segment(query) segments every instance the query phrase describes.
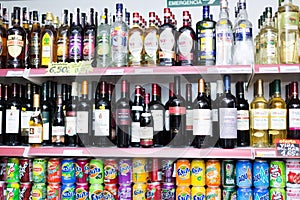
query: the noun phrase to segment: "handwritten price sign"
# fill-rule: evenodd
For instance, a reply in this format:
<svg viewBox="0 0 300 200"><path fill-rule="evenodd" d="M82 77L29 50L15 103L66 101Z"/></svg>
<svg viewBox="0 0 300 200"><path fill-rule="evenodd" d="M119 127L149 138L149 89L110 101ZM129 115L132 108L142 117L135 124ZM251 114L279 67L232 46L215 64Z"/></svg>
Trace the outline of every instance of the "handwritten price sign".
<svg viewBox="0 0 300 200"><path fill-rule="evenodd" d="M300 140L281 139L280 139L278 140L276 140L275 145L277 156L290 157L295 157L300 156L299 145L300 147Z"/></svg>
<svg viewBox="0 0 300 200"><path fill-rule="evenodd" d="M50 63L47 70L47 74L58 75L70 75L85 74L93 71L93 69L91 66L91 62L87 61L80 61L82 62L74 63Z"/></svg>

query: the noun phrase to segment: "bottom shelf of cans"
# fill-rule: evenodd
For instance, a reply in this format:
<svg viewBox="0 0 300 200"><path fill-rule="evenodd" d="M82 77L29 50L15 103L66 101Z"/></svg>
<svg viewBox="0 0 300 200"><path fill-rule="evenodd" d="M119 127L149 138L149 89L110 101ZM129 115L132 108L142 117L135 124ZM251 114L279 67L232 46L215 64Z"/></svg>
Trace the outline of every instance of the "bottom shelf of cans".
<svg viewBox="0 0 300 200"><path fill-rule="evenodd" d="M207 159L203 160L195 159L159 159L155 158L147 159L143 158L123 159L105 159L97 158L93 159L81 158L24 158L0 157L0 199L21 200L59 199L66 200L84 199L135 200L147 199L156 200L163 199L192 200L231 200L235 199L242 200L262 199L291 200L300 199L300 159L272 160L217 160Z"/></svg>

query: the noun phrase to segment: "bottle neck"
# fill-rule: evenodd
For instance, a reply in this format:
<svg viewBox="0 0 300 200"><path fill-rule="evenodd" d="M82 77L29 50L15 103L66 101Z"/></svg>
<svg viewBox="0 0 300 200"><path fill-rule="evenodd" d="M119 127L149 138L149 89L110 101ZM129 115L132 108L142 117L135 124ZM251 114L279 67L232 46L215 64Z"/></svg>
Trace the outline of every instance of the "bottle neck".
<svg viewBox="0 0 300 200"><path fill-rule="evenodd" d="M219 16L220 19L229 19L229 15L228 8L221 8L221 10Z"/></svg>
<svg viewBox="0 0 300 200"><path fill-rule="evenodd" d="M246 9L246 4L244 4L244 5L240 7L239 16L238 14L238 19L248 19L248 15Z"/></svg>
<svg viewBox="0 0 300 200"><path fill-rule="evenodd" d="M156 101L160 102L161 101L161 97L157 94L152 94L152 101Z"/></svg>

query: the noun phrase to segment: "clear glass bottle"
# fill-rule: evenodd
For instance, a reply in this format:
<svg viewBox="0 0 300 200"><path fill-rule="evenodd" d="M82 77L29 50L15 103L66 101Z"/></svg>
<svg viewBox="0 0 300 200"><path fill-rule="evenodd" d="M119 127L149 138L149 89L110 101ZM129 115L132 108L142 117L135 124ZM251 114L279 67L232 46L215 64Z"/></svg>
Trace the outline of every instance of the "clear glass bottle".
<svg viewBox="0 0 300 200"><path fill-rule="evenodd" d="M255 52L254 58L255 60L255 64L260 64L260 57L259 59L260 53L260 31L259 31L254 40ZM258 30L260 30L261 19L259 17L258 22Z"/></svg>
<svg viewBox="0 0 300 200"><path fill-rule="evenodd" d="M159 37L158 32L158 28L155 23L155 12L149 12L149 26L144 32L144 46L145 54L144 59L145 63L144 64L149 66L154 65L154 66L159 64L159 56L158 41Z"/></svg>
<svg viewBox="0 0 300 200"><path fill-rule="evenodd" d="M35 146L39 146L42 144L43 140L43 120L41 115L40 104L40 95L38 94L34 94L33 97L33 106L34 110L29 122L29 128L30 132L29 137L29 144Z"/></svg>

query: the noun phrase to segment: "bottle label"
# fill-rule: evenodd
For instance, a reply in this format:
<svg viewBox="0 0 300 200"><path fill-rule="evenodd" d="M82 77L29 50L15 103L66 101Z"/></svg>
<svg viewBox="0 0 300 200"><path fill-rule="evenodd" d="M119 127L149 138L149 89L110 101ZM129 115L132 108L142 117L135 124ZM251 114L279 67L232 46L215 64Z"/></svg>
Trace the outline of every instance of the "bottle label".
<svg viewBox="0 0 300 200"><path fill-rule="evenodd" d="M50 126L49 121L50 123L50 113L48 111L44 111L40 114L42 114L43 126L43 140L48 140L50 139L49 134L50 136L49 132Z"/></svg>
<svg viewBox="0 0 300 200"><path fill-rule="evenodd" d="M57 56L59 61L64 61L62 60L66 61L68 59L69 55L68 43L68 39L66 34L62 33L62 35L57 41Z"/></svg>
<svg viewBox="0 0 300 200"><path fill-rule="evenodd" d="M67 111L66 122L66 135L71 136L75 136L76 134L76 129L77 125L76 123L77 121L76 112L72 111Z"/></svg>
<svg viewBox="0 0 300 200"><path fill-rule="evenodd" d="M29 53L31 57L30 60L30 65L34 66L38 66L39 62L39 45L40 47L39 43L39 39L38 34L34 34L31 38L30 45Z"/></svg>
<svg viewBox="0 0 300 200"><path fill-rule="evenodd" d="M247 110L238 110L237 113L237 130L242 130L240 131L249 130L249 111Z"/></svg>
<svg viewBox="0 0 300 200"><path fill-rule="evenodd" d="M42 47L41 55L42 59L41 60L41 65L48 65L51 61L52 47L53 49L51 42L51 36L47 33L45 33L42 38L41 45L42 43L42 45L41 49Z"/></svg>
<svg viewBox="0 0 300 200"><path fill-rule="evenodd" d="M144 46L146 54L152 58L157 56L156 55L158 48L158 36L156 31L152 31L150 32L146 35L146 36L144 40Z"/></svg>
<svg viewBox="0 0 300 200"><path fill-rule="evenodd" d="M284 12L280 14L280 20L279 24L280 26L280 30L287 30L285 29L292 30L298 30L299 22L299 16L298 12L293 12L289 11L291 12Z"/></svg>
<svg viewBox="0 0 300 200"><path fill-rule="evenodd" d="M9 55L15 58L16 58L20 55L21 55L23 47L24 47L24 43L23 38L21 35L8 35L7 40L7 46Z"/></svg>
<svg viewBox="0 0 300 200"><path fill-rule="evenodd" d="M270 109L270 129L279 130L286 130L286 115L287 117L286 109Z"/></svg>
<svg viewBox="0 0 300 200"><path fill-rule="evenodd" d="M193 112L193 135L212 136L212 111L209 109L194 109Z"/></svg>
<svg viewBox="0 0 300 200"><path fill-rule="evenodd" d="M154 131L163 131L164 121L163 116L164 118L163 113L165 111L161 110L151 110L151 112L153 119L153 127Z"/></svg>
<svg viewBox="0 0 300 200"><path fill-rule="evenodd" d="M143 46L142 34L139 32L135 32L131 35L130 35L129 39L128 44L129 51L131 54L135 59L140 58L141 58L141 57Z"/></svg>
<svg viewBox="0 0 300 200"><path fill-rule="evenodd" d="M235 108L219 108L219 119L220 123L219 124L220 134L220 138L225 139L236 139L237 137L237 109Z"/></svg>
<svg viewBox="0 0 300 200"><path fill-rule="evenodd" d="M141 131L140 122L133 122L131 123L132 127L131 138L131 142L136 142L134 143L140 142L140 135Z"/></svg>
<svg viewBox="0 0 300 200"><path fill-rule="evenodd" d="M166 110L165 113L165 125L166 131L170 131L170 120L169 122L170 118L170 115L169 110Z"/></svg>
<svg viewBox="0 0 300 200"><path fill-rule="evenodd" d="M181 107L178 106L174 107L169 107L169 114L172 115L185 115L186 113L186 107Z"/></svg>
<svg viewBox="0 0 300 200"><path fill-rule="evenodd" d="M30 125L29 124L31 116L35 113L32 111L22 111L21 114L21 136L28 136L29 130Z"/></svg>
<svg viewBox="0 0 300 200"><path fill-rule="evenodd" d="M246 27L246 24L240 24L240 25L237 29L236 27L235 34L235 41L241 41L252 40L252 28L250 28Z"/></svg>
<svg viewBox="0 0 300 200"><path fill-rule="evenodd" d="M126 53L127 53L127 40L128 36L127 32L121 30L121 27L115 27L115 28L111 33L111 45L113 53L114 51L118 52L120 51Z"/></svg>
<svg viewBox="0 0 300 200"><path fill-rule="evenodd" d="M0 36L0 57L2 55L3 49L3 40L1 34Z"/></svg>
<svg viewBox="0 0 300 200"><path fill-rule="evenodd" d="M101 56L109 55L110 53L110 36L107 34L102 34L98 36L97 37L97 54Z"/></svg>
<svg viewBox="0 0 300 200"><path fill-rule="evenodd" d="M300 130L300 109L289 109L289 130Z"/></svg>
<svg viewBox="0 0 300 200"><path fill-rule="evenodd" d="M6 133L19 133L20 115L20 110L14 107L10 108L12 109L7 109L6 112Z"/></svg>
<svg viewBox="0 0 300 200"><path fill-rule="evenodd" d="M216 37L216 58L217 64L231 64L232 58L232 54L233 38L233 34L231 29L223 29L221 30L217 30Z"/></svg>
<svg viewBox="0 0 300 200"><path fill-rule="evenodd" d="M273 33L269 31L269 32L266 33L266 35L262 35L262 37L260 37L260 41L261 45L260 49L265 49L266 51L266 56L269 58L274 58L279 55L276 54L277 50L277 43L276 45L277 37L278 37L277 34Z"/></svg>
<svg viewBox="0 0 300 200"><path fill-rule="evenodd" d="M153 127L141 127L140 130L140 139L153 139Z"/></svg>
<svg viewBox="0 0 300 200"><path fill-rule="evenodd" d="M178 44L179 55L179 59L180 61L187 60L193 60L193 51L194 41L189 32L185 32L181 33L178 39L177 45Z"/></svg>
<svg viewBox="0 0 300 200"><path fill-rule="evenodd" d="M80 35L76 34L74 36L70 36L70 37L69 54L70 58L74 59L77 58L75 59L80 59L82 55L82 37Z"/></svg>
<svg viewBox="0 0 300 200"><path fill-rule="evenodd" d="M212 121L214 122L218 122L218 109L212 109Z"/></svg>
<svg viewBox="0 0 300 200"><path fill-rule="evenodd" d="M186 110L186 130L188 131L192 131L193 129L193 117L194 111L192 110Z"/></svg>
<svg viewBox="0 0 300 200"><path fill-rule="evenodd" d="M116 112L116 124L119 125L130 125L131 113L130 109L117 109Z"/></svg>
<svg viewBox="0 0 300 200"><path fill-rule="evenodd" d="M29 135L28 142L34 144L41 144L43 140L43 127L41 126L30 126L29 128L30 132L29 130Z"/></svg>
<svg viewBox="0 0 300 200"><path fill-rule="evenodd" d="M110 124L110 111L107 109L95 109L95 136L109 136Z"/></svg>
<svg viewBox="0 0 300 200"><path fill-rule="evenodd" d="M175 58L175 53L174 49L175 43L175 39L173 31L173 29L169 28L168 28L164 30L160 33L159 40L159 46L161 50L159 53L159 58Z"/></svg>
<svg viewBox="0 0 300 200"><path fill-rule="evenodd" d="M62 143L66 142L64 141L65 139L64 134L65 136L65 127L63 126L52 126L52 143Z"/></svg>
<svg viewBox="0 0 300 200"><path fill-rule="evenodd" d="M204 29L206 30L201 30L198 37L199 39L199 55L198 55L201 60L215 60L216 52L214 45L215 41L215 31L212 29Z"/></svg>
<svg viewBox="0 0 300 200"><path fill-rule="evenodd" d="M89 112L87 111L77 111L77 133L81 133L88 134L89 132Z"/></svg>
<svg viewBox="0 0 300 200"><path fill-rule="evenodd" d="M251 122L251 128L255 129L256 130L268 130L268 122L269 110L267 109L252 109L250 112L252 121Z"/></svg>
<svg viewBox="0 0 300 200"><path fill-rule="evenodd" d="M95 36L91 34L90 34L86 36L84 36L83 45L83 56L84 60L93 60L94 58L95 42Z"/></svg>
<svg viewBox="0 0 300 200"><path fill-rule="evenodd" d="M132 106L132 109L130 110L135 111L143 111L143 107L141 106Z"/></svg>

